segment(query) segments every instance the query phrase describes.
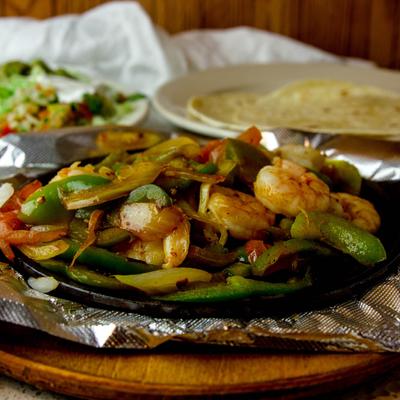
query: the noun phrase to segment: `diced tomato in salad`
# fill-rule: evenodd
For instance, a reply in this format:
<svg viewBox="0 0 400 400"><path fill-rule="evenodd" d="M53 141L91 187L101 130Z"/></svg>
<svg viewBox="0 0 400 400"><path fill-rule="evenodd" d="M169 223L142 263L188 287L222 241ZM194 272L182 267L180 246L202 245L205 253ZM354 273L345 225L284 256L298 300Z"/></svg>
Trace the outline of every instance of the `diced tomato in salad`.
<svg viewBox="0 0 400 400"><path fill-rule="evenodd" d="M15 132L15 130L11 128L8 124L4 124L6 125L0 125L0 137L7 135L7 134Z"/></svg>

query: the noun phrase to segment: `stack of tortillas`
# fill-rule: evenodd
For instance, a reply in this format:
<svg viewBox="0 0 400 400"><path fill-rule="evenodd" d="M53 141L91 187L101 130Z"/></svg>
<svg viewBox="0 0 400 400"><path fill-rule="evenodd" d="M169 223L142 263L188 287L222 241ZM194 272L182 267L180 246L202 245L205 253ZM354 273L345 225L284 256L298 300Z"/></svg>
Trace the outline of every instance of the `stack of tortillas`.
<svg viewBox="0 0 400 400"><path fill-rule="evenodd" d="M305 131L338 134L350 134L387 137L400 136L400 93L392 92L375 87L334 80L306 80L291 83L273 92L265 94L238 92L221 92L213 94L192 97L189 101L187 107L190 116L209 125L239 131L245 129L250 125L256 125L261 129L268 129L282 127Z"/></svg>

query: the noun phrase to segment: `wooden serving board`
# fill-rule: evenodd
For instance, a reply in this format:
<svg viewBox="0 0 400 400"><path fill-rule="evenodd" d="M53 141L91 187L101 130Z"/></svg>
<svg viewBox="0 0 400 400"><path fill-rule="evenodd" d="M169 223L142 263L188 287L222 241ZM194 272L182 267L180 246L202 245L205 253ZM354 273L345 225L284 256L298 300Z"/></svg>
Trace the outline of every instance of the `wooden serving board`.
<svg viewBox="0 0 400 400"><path fill-rule="evenodd" d="M268 352L246 350L213 348L204 346L189 347L184 345L167 346L151 351L123 351L95 349L65 341L31 330L1 323L0 352L0 372L24 382L29 383L39 388L87 399L153 399L162 396L187 397L248 394L253 392L252 399L272 395L285 399L290 399L332 391L360 383L367 379L400 364L400 356L392 354L276 354Z"/></svg>

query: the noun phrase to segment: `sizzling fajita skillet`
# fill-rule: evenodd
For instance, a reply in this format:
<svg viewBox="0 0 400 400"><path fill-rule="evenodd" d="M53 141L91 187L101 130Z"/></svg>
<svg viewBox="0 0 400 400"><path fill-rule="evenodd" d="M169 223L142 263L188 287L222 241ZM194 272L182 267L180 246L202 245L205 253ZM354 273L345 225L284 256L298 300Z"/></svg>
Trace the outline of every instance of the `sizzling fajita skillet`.
<svg viewBox="0 0 400 400"><path fill-rule="evenodd" d="M397 246L400 236L396 227L399 215L396 205L400 196L400 187L397 182L387 183L362 182L353 167L341 162L332 162L310 149L286 148L270 154L258 145L259 132L254 128L245 132L238 140L230 139L215 142L201 149L189 138L172 139L136 155L114 154L99 164L85 167L74 165L58 172L56 180L30 194L23 202L17 214L25 229L40 233L47 239L39 243L11 243L16 253L13 265L26 276L55 276L59 284L54 294L91 305L170 317L229 316L251 317L283 314L309 310L344 301L361 294L395 270L400 253ZM285 194L279 203L264 190L272 176L281 179L287 178L308 195L315 195L311 201L301 202L300 198L288 196L287 187L282 184L273 186L273 195ZM96 184L72 188L65 183L86 180ZM56 207L51 214L45 211L54 199ZM361 214L363 222L353 223ZM58 188L49 194L49 188Z"/></svg>

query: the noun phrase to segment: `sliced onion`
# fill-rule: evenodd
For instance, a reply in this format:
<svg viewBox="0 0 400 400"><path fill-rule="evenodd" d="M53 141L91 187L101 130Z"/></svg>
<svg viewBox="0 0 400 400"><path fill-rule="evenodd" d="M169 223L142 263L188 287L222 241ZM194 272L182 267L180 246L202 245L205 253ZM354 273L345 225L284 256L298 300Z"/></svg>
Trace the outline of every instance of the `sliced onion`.
<svg viewBox="0 0 400 400"><path fill-rule="evenodd" d="M99 149L108 152L124 149L125 150L137 150L151 147L160 142L163 138L162 133L147 131L142 132L130 131L123 131L111 130L98 133L96 140L96 144Z"/></svg>
<svg viewBox="0 0 400 400"><path fill-rule="evenodd" d="M68 243L62 240L58 240L43 244L34 245L30 245L26 244L18 246L18 249L25 255L29 258L33 260L38 261L47 260L55 257L65 252L69 247Z"/></svg>
<svg viewBox="0 0 400 400"><path fill-rule="evenodd" d="M62 196L62 201L67 210L72 210L97 205L126 196L130 192L134 189L140 186L151 183L156 179L162 170L162 168L159 164L152 162L139 162L134 164L130 175L124 179L118 180L117 179L105 185L98 186L85 190Z"/></svg>
<svg viewBox="0 0 400 400"><path fill-rule="evenodd" d="M184 136L178 136L180 137L170 139L154 146L144 152L143 155L145 157L151 157L163 155L167 154L171 154L182 155L187 158L192 159L199 155L200 151L200 145L194 140L188 137Z"/></svg>
<svg viewBox="0 0 400 400"><path fill-rule="evenodd" d="M206 215L209 200L211 188L211 184L206 183L202 183L200 186L199 203L198 209L198 213L201 215Z"/></svg>
<svg viewBox="0 0 400 400"><path fill-rule="evenodd" d="M69 228L68 224L62 224L52 225L48 224L50 225L36 225L31 227L30 231L37 232L47 232L54 231L63 230L67 232Z"/></svg>
<svg viewBox="0 0 400 400"><path fill-rule="evenodd" d="M115 277L121 282L127 285L132 286L150 295L162 294L177 291L180 284L186 284L198 282L209 282L213 275L203 270L192 268L183 268L179 267L177 268L166 269L133 275L116 275Z"/></svg>
<svg viewBox="0 0 400 400"><path fill-rule="evenodd" d="M207 174L197 172L187 169L174 168L170 166L168 166L163 173L165 176L170 177L185 179L201 182L209 184L213 184L222 182L225 180L225 176L221 175L217 175Z"/></svg>
<svg viewBox="0 0 400 400"><path fill-rule="evenodd" d="M96 241L96 230L101 223L101 219L104 213L104 210L97 209L92 212L89 219L88 228L88 234L84 242L80 246L78 250L75 254L69 266L69 268L73 266L80 255L90 246Z"/></svg>
<svg viewBox="0 0 400 400"><path fill-rule="evenodd" d="M37 278L30 277L27 281L30 287L35 290L39 291L43 293L48 293L54 290L58 287L59 283L54 277L41 277Z"/></svg>

